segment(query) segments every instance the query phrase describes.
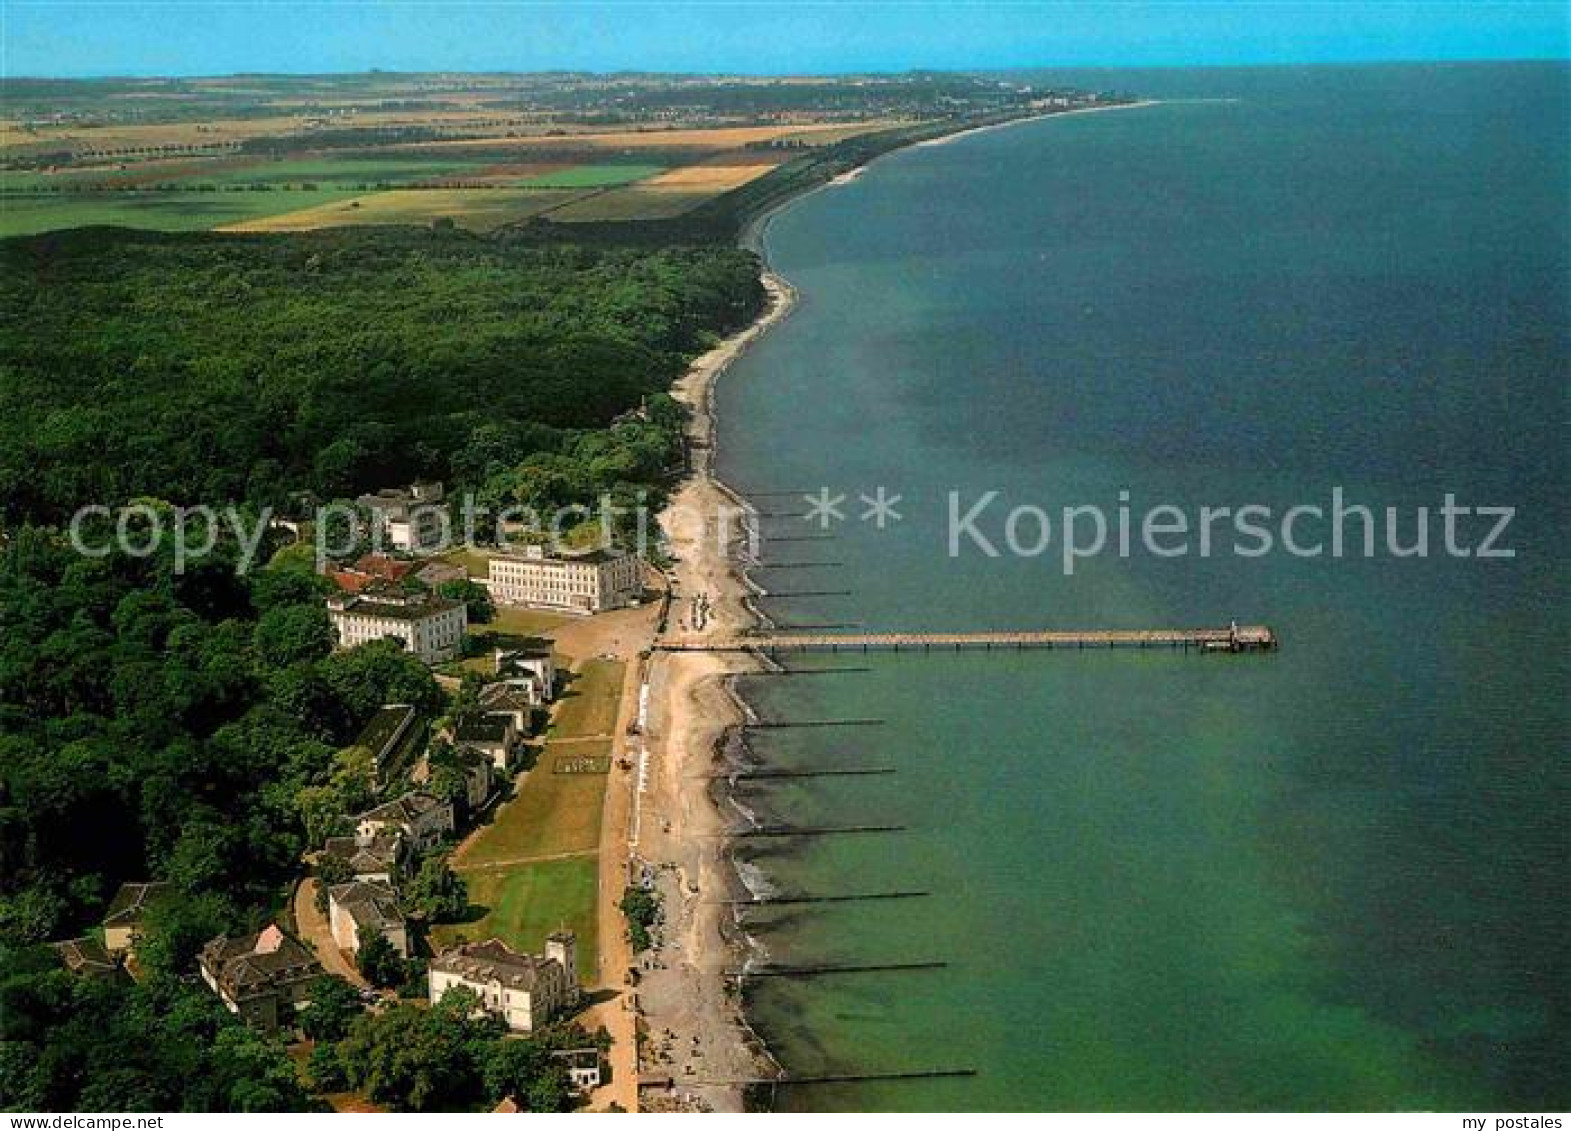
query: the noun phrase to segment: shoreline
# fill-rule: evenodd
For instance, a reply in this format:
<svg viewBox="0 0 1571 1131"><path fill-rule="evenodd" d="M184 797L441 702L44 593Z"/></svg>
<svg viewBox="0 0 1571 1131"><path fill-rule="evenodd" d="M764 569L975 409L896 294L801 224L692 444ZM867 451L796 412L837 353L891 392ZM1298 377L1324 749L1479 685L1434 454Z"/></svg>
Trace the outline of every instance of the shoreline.
<svg viewBox="0 0 1571 1131"><path fill-rule="evenodd" d="M745 1081L775 1077L781 1071L749 1023L725 970L746 965L754 948L723 900L744 897L748 891L732 860L724 830L735 822L723 792L729 737L750 711L733 686L737 677L759 668L760 662L741 654L656 652L650 660L649 772L644 820L632 856L655 875L665 915L659 944L641 964L638 994L644 1040L638 1070L670 1077L676 1095L641 1106L743 1111ZM745 501L713 473L715 384L732 362L795 307L796 291L766 267L761 276L769 304L750 325L695 361L671 392L693 412L688 428L694 468L659 519L674 560L668 572L672 618L684 623L687 606L701 593L708 599L708 616L702 628L683 628L685 637L730 636L763 623L751 601L756 591L733 556L734 531L718 532L709 516L748 513Z"/></svg>
<svg viewBox="0 0 1571 1131"><path fill-rule="evenodd" d="M944 145L965 137L1028 123L1091 113L1143 108L1161 104L1171 100L1139 99L1131 102L1047 111L980 125L965 127L927 139L910 142L877 154L866 161L828 179L807 187L769 205L761 212L747 220L736 237L737 246L755 252L768 272L769 264L764 239L770 221L784 209L821 191L852 184L879 163L909 150ZM789 287L788 282L777 274L776 279Z"/></svg>
<svg viewBox="0 0 1571 1131"><path fill-rule="evenodd" d="M641 973L638 998L640 1041L639 1072L670 1076L676 1096L648 1107L745 1111L745 1081L783 1076L783 1070L752 1026L725 970L744 967L763 952L722 901L755 895L732 857L724 831L736 818L751 819L726 792L724 774L738 765L728 738L753 712L736 687L739 677L762 669L764 660L737 653L656 653L650 660L649 816L630 858L654 870L666 913L661 939ZM694 361L670 393L693 412L687 431L693 457L692 472L658 518L675 562L668 575L673 617L699 593L709 600L709 618L702 629L681 626L684 637L735 636L771 623L753 601L760 591L732 552L735 540L720 541L704 515L752 513L752 507L713 470L718 424L714 398L718 380L738 357L793 310L799 298L791 283L770 268L764 241L771 221L785 208L817 192L852 183L879 161L909 149L948 143L964 136L1061 116L1155 105L1154 99L1023 117L962 130L900 147L770 206L744 226L736 242L759 257L768 304L755 321ZM656 1063L645 1062L644 1045L649 1045Z"/></svg>

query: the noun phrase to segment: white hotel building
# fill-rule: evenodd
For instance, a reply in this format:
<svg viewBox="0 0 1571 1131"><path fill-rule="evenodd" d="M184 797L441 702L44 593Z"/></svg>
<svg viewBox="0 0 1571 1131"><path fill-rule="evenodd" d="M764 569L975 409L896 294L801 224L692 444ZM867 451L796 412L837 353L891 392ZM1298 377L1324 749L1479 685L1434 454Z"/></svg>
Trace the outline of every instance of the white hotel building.
<svg viewBox="0 0 1571 1131"><path fill-rule="evenodd" d="M458 945L434 957L428 965L429 999L436 1004L450 989L461 986L472 991L478 999L478 1010L499 1016L512 1031L528 1033L550 1021L554 1016L579 1004L580 995L576 967L576 940L572 931L561 930L548 935L544 955L517 954L498 939Z"/></svg>
<svg viewBox="0 0 1571 1131"><path fill-rule="evenodd" d="M486 585L497 605L523 605L589 614L638 603L642 590L642 559L620 550L597 550L576 554L548 555L542 547L530 546L522 553L492 556Z"/></svg>
<svg viewBox="0 0 1571 1131"><path fill-rule="evenodd" d="M340 595L329 598L327 608L340 645L345 648L389 637L398 638L405 649L429 665L454 659L459 654L467 626L467 606L462 602L421 594L405 594L394 591L379 591L368 595Z"/></svg>

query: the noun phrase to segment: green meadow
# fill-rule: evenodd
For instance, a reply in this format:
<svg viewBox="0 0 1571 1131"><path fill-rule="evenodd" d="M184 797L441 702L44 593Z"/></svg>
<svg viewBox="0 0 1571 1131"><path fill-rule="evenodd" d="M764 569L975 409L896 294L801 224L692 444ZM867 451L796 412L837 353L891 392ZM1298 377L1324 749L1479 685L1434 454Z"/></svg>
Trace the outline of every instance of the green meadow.
<svg viewBox="0 0 1571 1131"><path fill-rule="evenodd" d="M598 857L591 855L533 862L508 868L464 872L471 906L485 910L482 917L470 922L438 926L432 930L433 950L451 945L462 938L473 942L498 937L515 950L529 954L541 951L547 934L564 926L576 932L579 977L583 982L593 981L596 975Z"/></svg>
<svg viewBox="0 0 1571 1131"><path fill-rule="evenodd" d="M517 182L518 186L533 188L596 188L617 186L642 180L665 171L666 166L654 164L622 164L611 163L579 165L523 179Z"/></svg>

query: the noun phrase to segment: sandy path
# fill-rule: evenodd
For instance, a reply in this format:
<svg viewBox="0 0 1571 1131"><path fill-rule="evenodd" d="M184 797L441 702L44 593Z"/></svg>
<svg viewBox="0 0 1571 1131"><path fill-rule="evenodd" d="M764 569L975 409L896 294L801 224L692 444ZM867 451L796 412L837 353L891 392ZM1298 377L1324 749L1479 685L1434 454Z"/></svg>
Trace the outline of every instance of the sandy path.
<svg viewBox="0 0 1571 1131"><path fill-rule="evenodd" d="M327 916L317 911L315 900L317 881L314 877L306 877L297 887L293 908L296 929L301 939L309 944L326 972L344 979L360 989L369 988L369 984L360 974L352 962L336 945Z"/></svg>
<svg viewBox="0 0 1571 1131"><path fill-rule="evenodd" d="M603 803L597 888L598 954L595 984L589 990L595 1001L583 1019L589 1027L604 1026L612 1038L609 1060L609 1079L589 1097L591 1109L603 1111L615 1105L629 1112L638 1110L636 1020L627 974L633 960L619 904L628 876L628 831L634 775L622 765L635 757L626 738L618 736L613 747L613 761ZM615 734L625 736L636 716L644 663L638 655L627 656ZM640 642L646 645L653 635L654 608L646 609L646 628Z"/></svg>

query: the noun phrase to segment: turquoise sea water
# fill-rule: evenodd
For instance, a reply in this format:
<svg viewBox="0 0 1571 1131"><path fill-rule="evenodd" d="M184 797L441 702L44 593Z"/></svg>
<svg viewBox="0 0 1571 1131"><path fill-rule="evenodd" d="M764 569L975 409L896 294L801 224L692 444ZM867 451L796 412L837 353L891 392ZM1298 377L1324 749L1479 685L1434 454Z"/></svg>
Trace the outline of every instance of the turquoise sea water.
<svg viewBox="0 0 1571 1131"><path fill-rule="evenodd" d="M766 231L770 260L801 289L801 307L720 383L721 474L744 491L830 488L850 495L833 541L768 543L768 561L838 563L757 574L777 590L850 590L850 596L771 600L782 622L894 628L1140 627L1268 621L1284 640L1276 656L1231 659L1135 652L856 658L869 671L753 680L745 692L767 718L878 717L883 725L755 733L753 755L776 766L893 766L894 774L752 783L738 798L768 821L903 824L904 832L761 842L744 854L780 890L821 893L921 888L926 898L781 909L750 919L775 962L944 960L944 970L757 982L750 1012L787 1067L798 1074L970 1067L972 1078L782 1088L772 1102L802 1108L1335 1109L1566 1107L1571 1100L1567 951L1567 530L1568 68L1556 64L1152 73L1116 77L1120 86L1174 100L1156 107L1029 123L891 156L854 182L796 201ZM1432 508L1429 558L1233 557L1221 537L1210 557L1100 556L1063 575L1055 516L1067 505L1144 508L1330 505L1333 487L1357 504L1400 507L1406 543L1419 505ZM1030 503L1055 517L1054 542L1036 558L946 552L947 493L972 501L999 492L982 525L999 545L1008 508ZM1437 509L1448 491L1463 505L1514 506L1509 561L1445 557ZM858 520L857 494L883 486L903 497L889 530ZM801 536L799 520L774 518L772 534Z"/></svg>

